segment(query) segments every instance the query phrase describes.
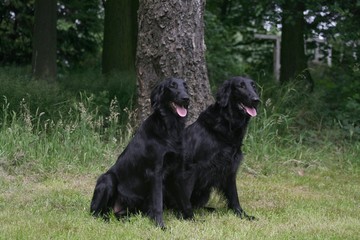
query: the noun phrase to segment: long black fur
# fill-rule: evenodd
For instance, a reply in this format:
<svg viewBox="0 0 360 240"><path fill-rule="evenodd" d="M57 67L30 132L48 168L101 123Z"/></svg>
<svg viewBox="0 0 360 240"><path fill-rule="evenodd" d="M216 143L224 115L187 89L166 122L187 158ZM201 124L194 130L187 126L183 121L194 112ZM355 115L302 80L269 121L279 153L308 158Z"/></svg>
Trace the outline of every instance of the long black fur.
<svg viewBox="0 0 360 240"><path fill-rule="evenodd" d="M229 208L233 210L239 217L244 217L250 220L254 219L254 217L247 215L240 205L238 197L236 182L237 171L240 163L243 158L241 148L248 124L251 117L245 110L244 105L256 109L259 99L255 84L251 79L240 77L234 77L224 82L218 90L215 103L202 112L196 121L185 130L183 139L184 155L184 169L181 174L187 180L185 190L188 198L191 202L193 208L197 208L204 207L208 201L213 188L217 189L225 196Z"/></svg>
<svg viewBox="0 0 360 240"><path fill-rule="evenodd" d="M175 78L170 78L159 83L151 93L151 104L154 112L145 120L125 149L118 158L115 164L105 173L98 178L91 203L90 211L96 217L103 217L106 221L109 217L109 215L112 211L118 219L130 213L141 212L146 214L155 221L158 226L164 227L163 216L163 181L169 178L172 172L176 170L181 162L182 140L181 142L186 117L180 117L171 103L175 103L187 109L189 102L189 97L187 91L187 86L183 80ZM175 183L173 191L180 192L184 189L176 189L179 185ZM193 217L189 214L184 214L184 217ZM180 197L185 197L185 194L180 194ZM191 209L191 205L186 207Z"/></svg>

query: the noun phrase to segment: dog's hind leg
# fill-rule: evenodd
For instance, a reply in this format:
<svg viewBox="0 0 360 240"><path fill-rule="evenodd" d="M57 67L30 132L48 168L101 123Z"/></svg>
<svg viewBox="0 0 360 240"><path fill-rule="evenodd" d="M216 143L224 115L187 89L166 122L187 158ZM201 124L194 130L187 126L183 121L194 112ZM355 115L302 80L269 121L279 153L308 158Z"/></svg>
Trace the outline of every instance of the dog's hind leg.
<svg viewBox="0 0 360 240"><path fill-rule="evenodd" d="M109 212L110 212L116 196L115 191L116 181L112 175L107 173L102 175L101 175L97 181L90 207L90 213L95 217L102 217L106 220L108 220L109 216Z"/></svg>
<svg viewBox="0 0 360 240"><path fill-rule="evenodd" d="M124 219L129 216L129 212L128 208L121 204L121 200L118 192L118 197L115 202L113 207L113 211L115 216L117 220Z"/></svg>
<svg viewBox="0 0 360 240"><path fill-rule="evenodd" d="M191 202L194 208L202 208L206 205L210 198L211 189L210 188L206 188L204 189L198 189L192 193L191 200Z"/></svg>

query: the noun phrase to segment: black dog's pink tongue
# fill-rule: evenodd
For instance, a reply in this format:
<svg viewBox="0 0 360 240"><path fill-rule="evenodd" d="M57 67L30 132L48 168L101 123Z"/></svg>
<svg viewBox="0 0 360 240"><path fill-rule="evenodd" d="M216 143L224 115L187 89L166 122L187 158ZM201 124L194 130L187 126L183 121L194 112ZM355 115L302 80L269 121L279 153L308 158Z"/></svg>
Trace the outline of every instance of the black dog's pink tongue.
<svg viewBox="0 0 360 240"><path fill-rule="evenodd" d="M246 111L250 116L255 117L257 114L257 112L255 108L245 106L244 104L243 106Z"/></svg>
<svg viewBox="0 0 360 240"><path fill-rule="evenodd" d="M174 104L176 108L177 114L181 117L185 117L187 114L187 109L182 106L180 106L176 104Z"/></svg>

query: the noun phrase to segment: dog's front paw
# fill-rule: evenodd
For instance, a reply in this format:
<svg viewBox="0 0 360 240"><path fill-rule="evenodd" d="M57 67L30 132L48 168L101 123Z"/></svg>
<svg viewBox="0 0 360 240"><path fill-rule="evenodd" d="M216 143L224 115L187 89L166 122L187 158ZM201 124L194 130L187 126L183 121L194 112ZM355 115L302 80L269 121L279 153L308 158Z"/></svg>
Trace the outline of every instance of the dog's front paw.
<svg viewBox="0 0 360 240"><path fill-rule="evenodd" d="M163 230L166 230L166 227L164 223L162 222L158 222L156 223L157 227L160 227L162 231Z"/></svg>
<svg viewBox="0 0 360 240"><path fill-rule="evenodd" d="M236 215L242 219L245 219L251 221L257 220L258 219L254 216L249 215L243 210L235 210Z"/></svg>
<svg viewBox="0 0 360 240"><path fill-rule="evenodd" d="M150 219L152 219L155 223L157 227L159 227L164 230L166 229L165 225L163 221L162 213L159 213L155 214L154 212L150 212L149 215Z"/></svg>
<svg viewBox="0 0 360 240"><path fill-rule="evenodd" d="M244 218L250 221L253 221L258 220L255 216L251 216L246 214L244 214Z"/></svg>
<svg viewBox="0 0 360 240"><path fill-rule="evenodd" d="M187 209L183 211L182 214L183 219L188 220L194 220L194 214L192 209Z"/></svg>

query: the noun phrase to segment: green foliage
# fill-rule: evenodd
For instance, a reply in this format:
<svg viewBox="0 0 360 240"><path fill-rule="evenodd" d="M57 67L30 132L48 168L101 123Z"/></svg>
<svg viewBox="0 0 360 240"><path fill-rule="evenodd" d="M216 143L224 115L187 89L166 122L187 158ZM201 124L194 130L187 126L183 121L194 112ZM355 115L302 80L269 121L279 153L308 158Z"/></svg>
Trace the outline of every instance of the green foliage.
<svg viewBox="0 0 360 240"><path fill-rule="evenodd" d="M28 107L31 112L35 112L39 109L47 114L53 115L67 100L69 96L65 93L61 91L58 85L45 82L32 81L29 69L27 68L20 68L6 67L0 69L0 86L1 84L0 93L1 98L0 102L2 105L5 101L9 106L10 111L20 112L20 102L24 101L30 104Z"/></svg>
<svg viewBox="0 0 360 240"><path fill-rule="evenodd" d="M58 10L59 14L57 26L58 32L58 61L62 67L80 67L99 66L100 54L102 46L103 30L103 10L98 0L90 0L86 1L76 0L62 0L58 5Z"/></svg>
<svg viewBox="0 0 360 240"><path fill-rule="evenodd" d="M209 11L206 11L205 18L206 25L205 38L207 46L206 59L211 86L215 87L216 86L229 77L235 75L242 75L244 72L241 59L238 58L237 51L235 44L236 40L234 36L234 31L223 24L218 18L218 17Z"/></svg>
<svg viewBox="0 0 360 240"><path fill-rule="evenodd" d="M262 88L262 103L259 116L255 121L259 120L260 126L256 125L256 129L263 129L271 134L278 133L278 139L285 139L300 134L299 138L293 139L287 142L300 142L310 144L322 144L326 140L339 144L344 139L351 141L356 141L360 139L359 128L359 80L359 72L358 56L359 46L357 42L359 31L354 28L358 24L359 5L354 2L350 3L335 1L330 4L321 1L316 3L309 1L305 1L307 11L305 15L307 28L306 37L320 36L327 37L327 41L319 47L325 54L331 43L333 67L329 68L322 65L309 64L309 69L315 82L315 93L308 93L307 87L298 81L303 77L301 73L290 83L280 87L273 79L273 41L254 39L254 33L277 34L279 30L276 25L281 22L281 12L278 8L283 1L252 2L239 0L235 1L223 1L213 0L207 2L207 11L205 16L206 24L207 59L209 74L213 89L230 75L247 75L256 80ZM310 43L306 45L308 50L315 47L315 43ZM291 132L285 136L282 132ZM266 22L267 28L263 28Z"/></svg>
<svg viewBox="0 0 360 240"><path fill-rule="evenodd" d="M207 8L205 16L205 40L207 48L206 55L209 76L212 86L217 86L224 80L230 76L239 75L248 75L254 77L262 77L272 78L273 56L273 42L254 38L254 33L264 33L263 21L265 21L262 14L267 10L259 4L255 4L248 2L234 1L214 1L207 2Z"/></svg>
<svg viewBox="0 0 360 240"><path fill-rule="evenodd" d="M0 64L27 64L31 62L32 47L31 43L32 29L33 31L34 0L28 0L24 1L16 0L7 1L3 0L0 4L0 51Z"/></svg>
<svg viewBox="0 0 360 240"><path fill-rule="evenodd" d="M360 139L360 118L359 120L360 112L360 82L356 80L360 78L360 71L356 62L355 64L348 67L342 66L336 66L326 69L319 83L319 88L326 92L323 99L322 99L326 105L327 112L329 116L337 120L342 129L348 132L347 138L358 140Z"/></svg>
<svg viewBox="0 0 360 240"><path fill-rule="evenodd" d="M101 6L98 0L82 1L78 0L74 1L63 0L58 2L57 42L58 52L58 64L63 67L86 66L99 66L99 56L101 48L103 24L103 14ZM32 36L34 17L34 0L19 1L12 0L10 1L2 1L0 11L0 63L8 65L12 64L27 65L31 63L32 49Z"/></svg>
<svg viewBox="0 0 360 240"><path fill-rule="evenodd" d="M89 71L79 70L62 76L56 84L49 83L41 81L36 81L32 79L28 68L21 68L5 67L0 70L0 84L3 88L0 88L0 104L7 104L10 112L14 111L18 113L20 109L19 103L23 101L27 103L31 114L38 112L44 112L44 118L50 118L56 121L63 116L68 114L69 109L73 108L73 102L81 100L85 97L91 97L91 111L95 111L107 117L110 113L108 108L112 100L116 98L118 103L118 111L122 111L127 108L132 110L134 104L134 100L136 88L135 76L127 73L119 73L106 78L95 70ZM120 123L126 122L128 118L126 114L122 114L120 117Z"/></svg>
<svg viewBox="0 0 360 240"><path fill-rule="evenodd" d="M210 79L216 84L221 77L221 73L223 73L223 80L232 71L234 75L240 72L251 76L254 78L264 78L273 79L273 41L256 39L253 35L257 33L266 34L278 34L282 30L278 27L281 22L281 11L280 7L284 0L276 0L257 2L240 0L228 1L211 0L207 2L206 33L207 55ZM360 32L357 27L359 24L360 8L359 1L303 1L306 9L305 13L306 27L305 39L320 36L325 39L325 43L321 44L320 49L327 56L327 50L331 47L333 51L332 60L335 65L342 63L343 66L352 65L357 62L360 54L360 46L358 43ZM306 47L308 51L316 46L314 43L308 43ZM219 76L215 75L220 72Z"/></svg>

